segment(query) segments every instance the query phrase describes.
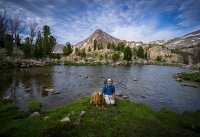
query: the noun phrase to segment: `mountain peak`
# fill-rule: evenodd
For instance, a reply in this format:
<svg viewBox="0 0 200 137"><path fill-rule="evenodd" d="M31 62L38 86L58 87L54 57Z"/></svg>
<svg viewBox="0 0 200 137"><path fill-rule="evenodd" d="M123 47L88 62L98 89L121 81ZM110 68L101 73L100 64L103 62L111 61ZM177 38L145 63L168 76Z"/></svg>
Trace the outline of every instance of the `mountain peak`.
<svg viewBox="0 0 200 137"><path fill-rule="evenodd" d="M103 30L99 29L95 30L96 31L92 34L94 35L95 34L100 34L100 35L105 33Z"/></svg>
<svg viewBox="0 0 200 137"><path fill-rule="evenodd" d="M97 31L96 29L94 33L103 33L104 31L100 29L97 29Z"/></svg>

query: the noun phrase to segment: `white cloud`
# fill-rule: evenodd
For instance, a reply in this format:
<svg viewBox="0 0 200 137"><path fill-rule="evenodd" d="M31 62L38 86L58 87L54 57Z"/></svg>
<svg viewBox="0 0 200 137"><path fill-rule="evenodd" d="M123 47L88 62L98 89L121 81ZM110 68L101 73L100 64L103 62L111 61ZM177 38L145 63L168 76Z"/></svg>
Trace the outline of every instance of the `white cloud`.
<svg viewBox="0 0 200 137"><path fill-rule="evenodd" d="M178 26L184 27L190 25L191 25L191 20L195 23L197 14L193 15L194 11L188 10L188 6L195 2L191 1L189 2L185 1L181 3L177 1L173 2L165 1L161 3L159 0L139 1L136 0L132 1L124 1L124 3L117 3L113 0L98 0L94 1L80 0L84 5L86 9L83 11L83 5L77 5L81 3L65 1L53 1L53 4L46 1L42 1L42 7L37 7L40 1L27 0L27 1L18 3L14 2L5 2L0 0L1 4L0 9L6 9L10 14L19 16L25 20L34 20L38 21L40 29L44 25L49 25L51 29L52 34L56 36L58 43L64 43L70 41L73 45L84 39L93 33L97 29L101 29L110 34L120 39L131 41L142 41L147 42L159 39L170 39L182 35L190 30L194 30L195 26L188 29L177 27ZM158 16L163 12L172 12L177 9L180 12L175 19L180 20L178 23L173 26L167 26L163 28L157 26L160 22ZM31 5L24 5L25 2L31 3ZM199 5L200 1L198 3L194 5ZM196 11L200 11L200 10L196 9ZM75 9L80 8L82 9Z"/></svg>
<svg viewBox="0 0 200 137"><path fill-rule="evenodd" d="M112 35L118 38L120 38L124 40L133 41L139 41L148 42L146 43L156 40L161 40L163 39L168 40L173 38L184 34L184 32L180 30L178 30L174 28L167 28L160 30L156 30L153 25L148 24L150 25L146 26L147 25L136 26L128 26L124 27L118 26L112 33Z"/></svg>

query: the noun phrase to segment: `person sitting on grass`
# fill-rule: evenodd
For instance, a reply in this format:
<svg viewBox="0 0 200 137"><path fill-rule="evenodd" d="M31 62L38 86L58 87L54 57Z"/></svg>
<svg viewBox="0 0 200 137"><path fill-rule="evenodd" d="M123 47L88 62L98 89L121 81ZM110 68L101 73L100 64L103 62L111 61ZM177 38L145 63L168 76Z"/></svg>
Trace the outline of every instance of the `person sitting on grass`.
<svg viewBox="0 0 200 137"><path fill-rule="evenodd" d="M105 100L106 104L107 104L110 105L108 104L114 105L115 103L115 86L113 85L113 81L111 79L107 79L104 85L100 94L100 95L104 93L105 95Z"/></svg>

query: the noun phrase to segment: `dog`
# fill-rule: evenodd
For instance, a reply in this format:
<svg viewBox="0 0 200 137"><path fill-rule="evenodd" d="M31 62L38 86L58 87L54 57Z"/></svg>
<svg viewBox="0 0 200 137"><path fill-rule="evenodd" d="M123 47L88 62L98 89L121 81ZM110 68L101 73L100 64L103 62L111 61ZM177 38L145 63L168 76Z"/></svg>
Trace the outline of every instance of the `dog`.
<svg viewBox="0 0 200 137"><path fill-rule="evenodd" d="M96 107L100 106L103 107L104 103L104 94L98 95L102 92L100 91L98 91L94 93L91 97L90 104L95 105L96 105Z"/></svg>

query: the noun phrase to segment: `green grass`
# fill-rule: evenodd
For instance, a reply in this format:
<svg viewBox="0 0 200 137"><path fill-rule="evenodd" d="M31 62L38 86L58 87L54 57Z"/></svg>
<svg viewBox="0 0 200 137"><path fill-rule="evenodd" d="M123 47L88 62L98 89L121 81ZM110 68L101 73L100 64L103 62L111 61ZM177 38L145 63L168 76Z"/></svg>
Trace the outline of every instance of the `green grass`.
<svg viewBox="0 0 200 137"><path fill-rule="evenodd" d="M36 100L33 100L29 102L28 105L29 112L40 112L41 107L41 103L40 102Z"/></svg>
<svg viewBox="0 0 200 137"><path fill-rule="evenodd" d="M184 80L193 81L199 82L200 84L200 72L182 72L184 73L180 73L179 72L178 77Z"/></svg>
<svg viewBox="0 0 200 137"><path fill-rule="evenodd" d="M172 63L160 62L153 62L155 63L150 63L146 65L153 65L164 66L168 66L181 67L186 65L184 64L176 63Z"/></svg>
<svg viewBox="0 0 200 137"><path fill-rule="evenodd" d="M116 106L106 106L103 108L98 108L89 104L90 97L83 97L75 102L63 107L56 108L49 110L41 112L41 117L30 117L25 113L19 110L19 109L15 104L11 103L0 103L0 136L27 137L53 136L88 137L147 137L145 136L152 137L166 136L175 137L195 137L200 136L200 111L194 112L188 112L181 115L171 112L166 109L162 109L160 112L156 112L146 105L125 100L118 99L116 100L117 104ZM82 110L86 112L83 116L80 125L74 125L73 123L78 120L80 114ZM59 121L68 115L70 118L70 122L62 123ZM49 116L49 118L45 120L44 119L45 116Z"/></svg>

